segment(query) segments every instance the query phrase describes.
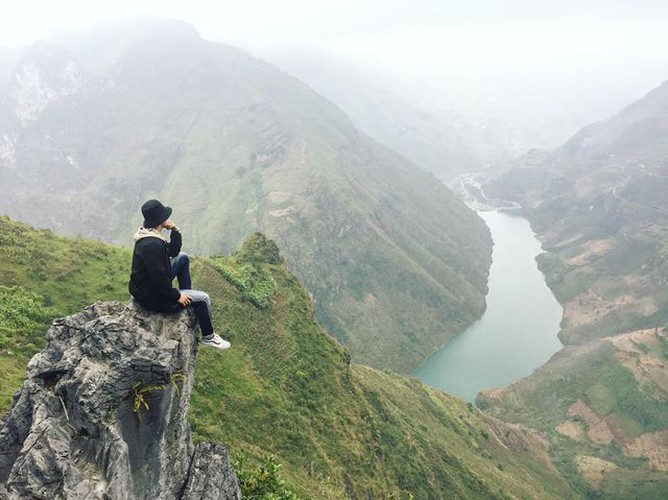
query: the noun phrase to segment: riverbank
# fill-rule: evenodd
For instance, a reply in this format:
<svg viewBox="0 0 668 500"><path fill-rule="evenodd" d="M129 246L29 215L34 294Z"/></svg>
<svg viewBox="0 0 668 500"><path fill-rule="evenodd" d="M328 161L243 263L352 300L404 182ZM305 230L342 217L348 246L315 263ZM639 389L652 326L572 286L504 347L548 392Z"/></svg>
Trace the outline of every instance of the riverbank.
<svg viewBox="0 0 668 500"><path fill-rule="evenodd" d="M412 373L424 382L457 395L471 402L480 390L503 387L531 373L562 347L557 335L562 315L562 309L545 282L544 276L538 269L535 257L543 251L527 220L519 216L493 211L479 213L490 229L494 243L486 311L482 318L427 359L425 363Z"/></svg>
<svg viewBox="0 0 668 500"><path fill-rule="evenodd" d="M472 174L468 173L443 182L471 208L477 211L504 210L518 210L522 208L520 204L513 201L493 198L489 198L485 192L481 184L477 179L477 174Z"/></svg>

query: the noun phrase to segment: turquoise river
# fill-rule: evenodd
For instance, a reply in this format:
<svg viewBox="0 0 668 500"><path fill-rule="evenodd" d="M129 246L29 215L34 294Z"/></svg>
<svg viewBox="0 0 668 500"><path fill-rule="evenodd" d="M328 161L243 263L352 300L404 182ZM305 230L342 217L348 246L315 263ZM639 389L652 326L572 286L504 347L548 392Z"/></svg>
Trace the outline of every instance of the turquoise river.
<svg viewBox="0 0 668 500"><path fill-rule="evenodd" d="M543 251L527 220L521 217L493 211L479 213L490 229L494 243L487 299L487 308L482 318L435 353L413 374L427 384L457 395L471 402L480 390L488 388L501 388L524 376L528 375L562 347L557 335L563 310L544 281L544 277L537 267L535 257Z"/></svg>

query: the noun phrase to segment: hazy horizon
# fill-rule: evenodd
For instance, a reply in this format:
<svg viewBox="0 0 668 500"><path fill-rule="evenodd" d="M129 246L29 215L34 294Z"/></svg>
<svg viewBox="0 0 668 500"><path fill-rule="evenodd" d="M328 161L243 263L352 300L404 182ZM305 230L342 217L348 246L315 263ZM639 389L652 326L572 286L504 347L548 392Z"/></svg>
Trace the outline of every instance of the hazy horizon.
<svg viewBox="0 0 668 500"><path fill-rule="evenodd" d="M517 0L495 2L491 0L465 1L362 1L316 2L288 0L279 4L261 0L212 6L209 2L126 1L104 4L67 0L55 4L38 0L11 6L0 21L0 46L24 46L63 30L84 29L106 20L145 15L182 20L193 25L204 38L229 43L277 65L308 81L308 73L299 74L295 67L339 61L343 68L360 69L369 80L410 97L412 101L437 113L462 113L468 121L501 121L525 136L526 148L555 146L582 126L607 117L668 79L668 34L663 27L668 16L668 3L656 1L566 1L558 3ZM530 135L537 130L550 139Z"/></svg>

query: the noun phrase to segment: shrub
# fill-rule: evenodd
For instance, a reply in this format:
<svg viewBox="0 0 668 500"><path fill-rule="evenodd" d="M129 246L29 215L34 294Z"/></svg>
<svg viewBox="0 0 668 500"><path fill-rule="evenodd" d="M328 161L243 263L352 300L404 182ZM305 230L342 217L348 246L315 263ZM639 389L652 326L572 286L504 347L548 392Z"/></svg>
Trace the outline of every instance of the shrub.
<svg viewBox="0 0 668 500"><path fill-rule="evenodd" d="M29 343L33 343L40 338L51 320L56 315L50 307L46 306L42 297L17 286L10 287L0 286L0 348L6 348L13 347L21 349Z"/></svg>
<svg viewBox="0 0 668 500"><path fill-rule="evenodd" d="M275 458L267 455L257 467L248 467L246 458L240 454L232 464L238 477L243 498L250 499L275 500L297 500L296 494L287 487L284 480L280 474L281 465L277 463Z"/></svg>
<svg viewBox="0 0 668 500"><path fill-rule="evenodd" d="M283 259L280 255L279 249L275 242L261 233L255 233L246 239L239 250L233 255L239 261L259 264L260 263L266 263L278 265L283 263Z"/></svg>
<svg viewBox="0 0 668 500"><path fill-rule="evenodd" d="M241 292L243 297L259 308L263 309L268 307L272 302L276 289L276 285L275 281L268 271L262 268L260 264L245 262L238 262L234 256L227 259L218 257L211 261L214 268L219 272L233 285Z"/></svg>

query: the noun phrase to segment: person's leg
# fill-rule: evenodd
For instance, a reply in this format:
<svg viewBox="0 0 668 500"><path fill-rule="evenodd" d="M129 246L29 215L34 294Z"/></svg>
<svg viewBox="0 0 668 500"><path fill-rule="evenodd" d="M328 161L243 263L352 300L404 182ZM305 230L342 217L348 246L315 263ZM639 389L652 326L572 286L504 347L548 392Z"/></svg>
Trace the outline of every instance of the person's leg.
<svg viewBox="0 0 668 500"><path fill-rule="evenodd" d="M212 310L211 305L211 301L209 296L206 292L198 290L186 289L181 289L182 292L188 294L192 298L193 302L204 302L210 315Z"/></svg>
<svg viewBox="0 0 668 500"><path fill-rule="evenodd" d="M199 321L202 334L202 341L203 345L213 347L224 350L230 348L231 344L214 332L211 319L212 315L210 296L205 292L197 290L183 290L183 292L190 296L193 300L191 305L195 312Z"/></svg>
<svg viewBox="0 0 668 500"><path fill-rule="evenodd" d="M194 311L199 322L202 335L203 339L209 337L213 335L214 331L211 320L211 317L206 305L204 302L193 302L192 305Z"/></svg>
<svg viewBox="0 0 668 500"><path fill-rule="evenodd" d="M175 257L170 258L172 279L173 278L177 277L180 290L190 290L192 286L191 278L189 268L189 255L183 252L181 252Z"/></svg>
<svg viewBox="0 0 668 500"><path fill-rule="evenodd" d="M203 337L213 334L213 329L211 317L212 313L210 296L207 293L199 290L185 289L181 292L188 294L192 299L192 305L198 318Z"/></svg>

